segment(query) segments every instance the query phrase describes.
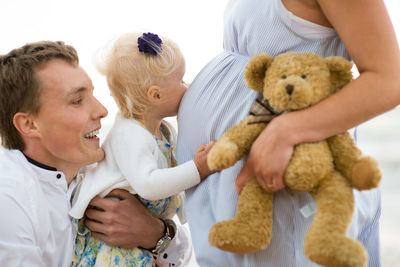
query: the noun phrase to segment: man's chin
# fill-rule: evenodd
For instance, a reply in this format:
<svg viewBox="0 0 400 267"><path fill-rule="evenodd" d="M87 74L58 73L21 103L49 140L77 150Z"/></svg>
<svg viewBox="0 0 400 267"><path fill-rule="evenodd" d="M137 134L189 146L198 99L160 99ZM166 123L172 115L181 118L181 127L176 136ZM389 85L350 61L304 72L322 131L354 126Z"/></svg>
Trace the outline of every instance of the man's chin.
<svg viewBox="0 0 400 267"><path fill-rule="evenodd" d="M97 151L91 155L88 159L87 165L89 165L100 161L104 159L105 155L104 151L102 150L104 149L99 148L98 151Z"/></svg>
<svg viewBox="0 0 400 267"><path fill-rule="evenodd" d="M98 153L97 151L96 162L103 160L105 156L104 150L101 148L100 147Z"/></svg>

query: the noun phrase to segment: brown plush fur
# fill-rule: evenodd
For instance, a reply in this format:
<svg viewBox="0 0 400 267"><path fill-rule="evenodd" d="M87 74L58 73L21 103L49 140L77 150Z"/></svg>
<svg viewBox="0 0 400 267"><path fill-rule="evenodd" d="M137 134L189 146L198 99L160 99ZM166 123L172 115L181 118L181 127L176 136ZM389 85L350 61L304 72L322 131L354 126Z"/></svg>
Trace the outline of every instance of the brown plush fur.
<svg viewBox="0 0 400 267"><path fill-rule="evenodd" d="M293 191L310 193L316 202L317 208L312 224L305 237L304 247L306 256L312 261L325 266L337 266L361 267L366 265L368 255L360 242L346 237L346 232L351 221L354 207L352 188L363 190L377 187L382 177L376 161L369 157L363 156L348 133L343 133L319 142L301 144L296 146L284 176L284 181L287 188ZM311 53L300 53L288 52L273 58L265 54L254 56L248 63L245 74L246 82L250 88L262 92L264 97L277 112L286 112L302 109L315 104L339 90L352 80L351 63L340 57L323 58ZM209 234L209 241L211 245L227 251L238 253L250 253L264 248L269 244L272 233L272 212L273 194L265 193L254 178L247 183L238 200L236 216L231 220L219 222L212 227ZM268 123L247 124L252 116L248 116L237 125L227 131L217 142L208 155L208 164L211 169L220 170L231 166L248 153L253 142ZM292 94L288 94L286 87L290 84L294 89Z"/></svg>

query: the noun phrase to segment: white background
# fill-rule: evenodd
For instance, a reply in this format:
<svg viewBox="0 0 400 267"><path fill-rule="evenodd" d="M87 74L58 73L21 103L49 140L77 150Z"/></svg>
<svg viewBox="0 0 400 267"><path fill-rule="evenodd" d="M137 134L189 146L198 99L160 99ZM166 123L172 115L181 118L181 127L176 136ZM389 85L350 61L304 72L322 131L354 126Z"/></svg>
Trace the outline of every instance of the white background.
<svg viewBox="0 0 400 267"><path fill-rule="evenodd" d="M167 36L177 42L186 58L187 71L185 77L186 82L190 83L203 66L222 49L222 19L223 9L228 0L204 0L200 1L184 0L144 0L140 1L136 0L125 1L121 0L108 1L102 0L71 0L67 1L53 0L0 0L0 54L5 54L10 50L26 43L41 40L62 40L74 46L79 52L81 64L86 70L92 79L95 86L95 93L103 104L109 109L109 116L102 122L106 130L112 122L116 109L115 105L110 96L104 79L97 72L92 65L92 58L96 50L104 45L111 39L123 33L131 31L149 31ZM381 243L382 265L391 267L400 266L400 231L398 227L400 220L400 199L399 195L400 187L400 143L397 139L400 135L400 112L398 108L368 122L359 127L359 145L364 152L374 156L380 163L384 176L382 184L383 200L383 212L381 222ZM400 0L385 0L389 12L398 37L400 36ZM105 131L100 135L105 136Z"/></svg>

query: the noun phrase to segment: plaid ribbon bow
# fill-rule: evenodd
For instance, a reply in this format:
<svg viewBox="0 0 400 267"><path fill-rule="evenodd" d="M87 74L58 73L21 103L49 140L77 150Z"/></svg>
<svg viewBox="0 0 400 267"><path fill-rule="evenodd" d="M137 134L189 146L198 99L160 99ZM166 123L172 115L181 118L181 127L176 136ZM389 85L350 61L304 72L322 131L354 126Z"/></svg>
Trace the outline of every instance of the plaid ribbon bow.
<svg viewBox="0 0 400 267"><path fill-rule="evenodd" d="M248 124L263 123L267 123L271 121L273 119L281 114L274 111L274 110L266 99L261 99L263 100L256 99L253 104L250 110L249 114L253 116L249 121Z"/></svg>

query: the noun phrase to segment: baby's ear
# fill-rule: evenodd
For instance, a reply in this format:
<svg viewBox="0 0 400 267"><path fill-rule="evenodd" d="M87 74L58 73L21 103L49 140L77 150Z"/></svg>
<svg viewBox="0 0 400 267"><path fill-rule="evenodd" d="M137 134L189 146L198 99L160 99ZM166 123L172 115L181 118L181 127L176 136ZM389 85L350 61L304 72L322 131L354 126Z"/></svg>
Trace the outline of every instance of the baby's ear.
<svg viewBox="0 0 400 267"><path fill-rule="evenodd" d="M339 90L352 80L353 78L351 70L352 67L352 63L342 57L335 56L333 57L329 57L324 60L327 64L330 71L331 80L332 88L332 93L333 93Z"/></svg>
<svg viewBox="0 0 400 267"><path fill-rule="evenodd" d="M159 86L157 85L151 85L147 91L147 97L150 102L150 103L155 104L159 103L159 102L161 98L161 91Z"/></svg>
<svg viewBox="0 0 400 267"><path fill-rule="evenodd" d="M252 57L250 59L246 67L245 73L244 76L248 87L254 90L262 92L263 91L264 83L264 79L268 68L271 64L273 58L267 54L260 54Z"/></svg>

